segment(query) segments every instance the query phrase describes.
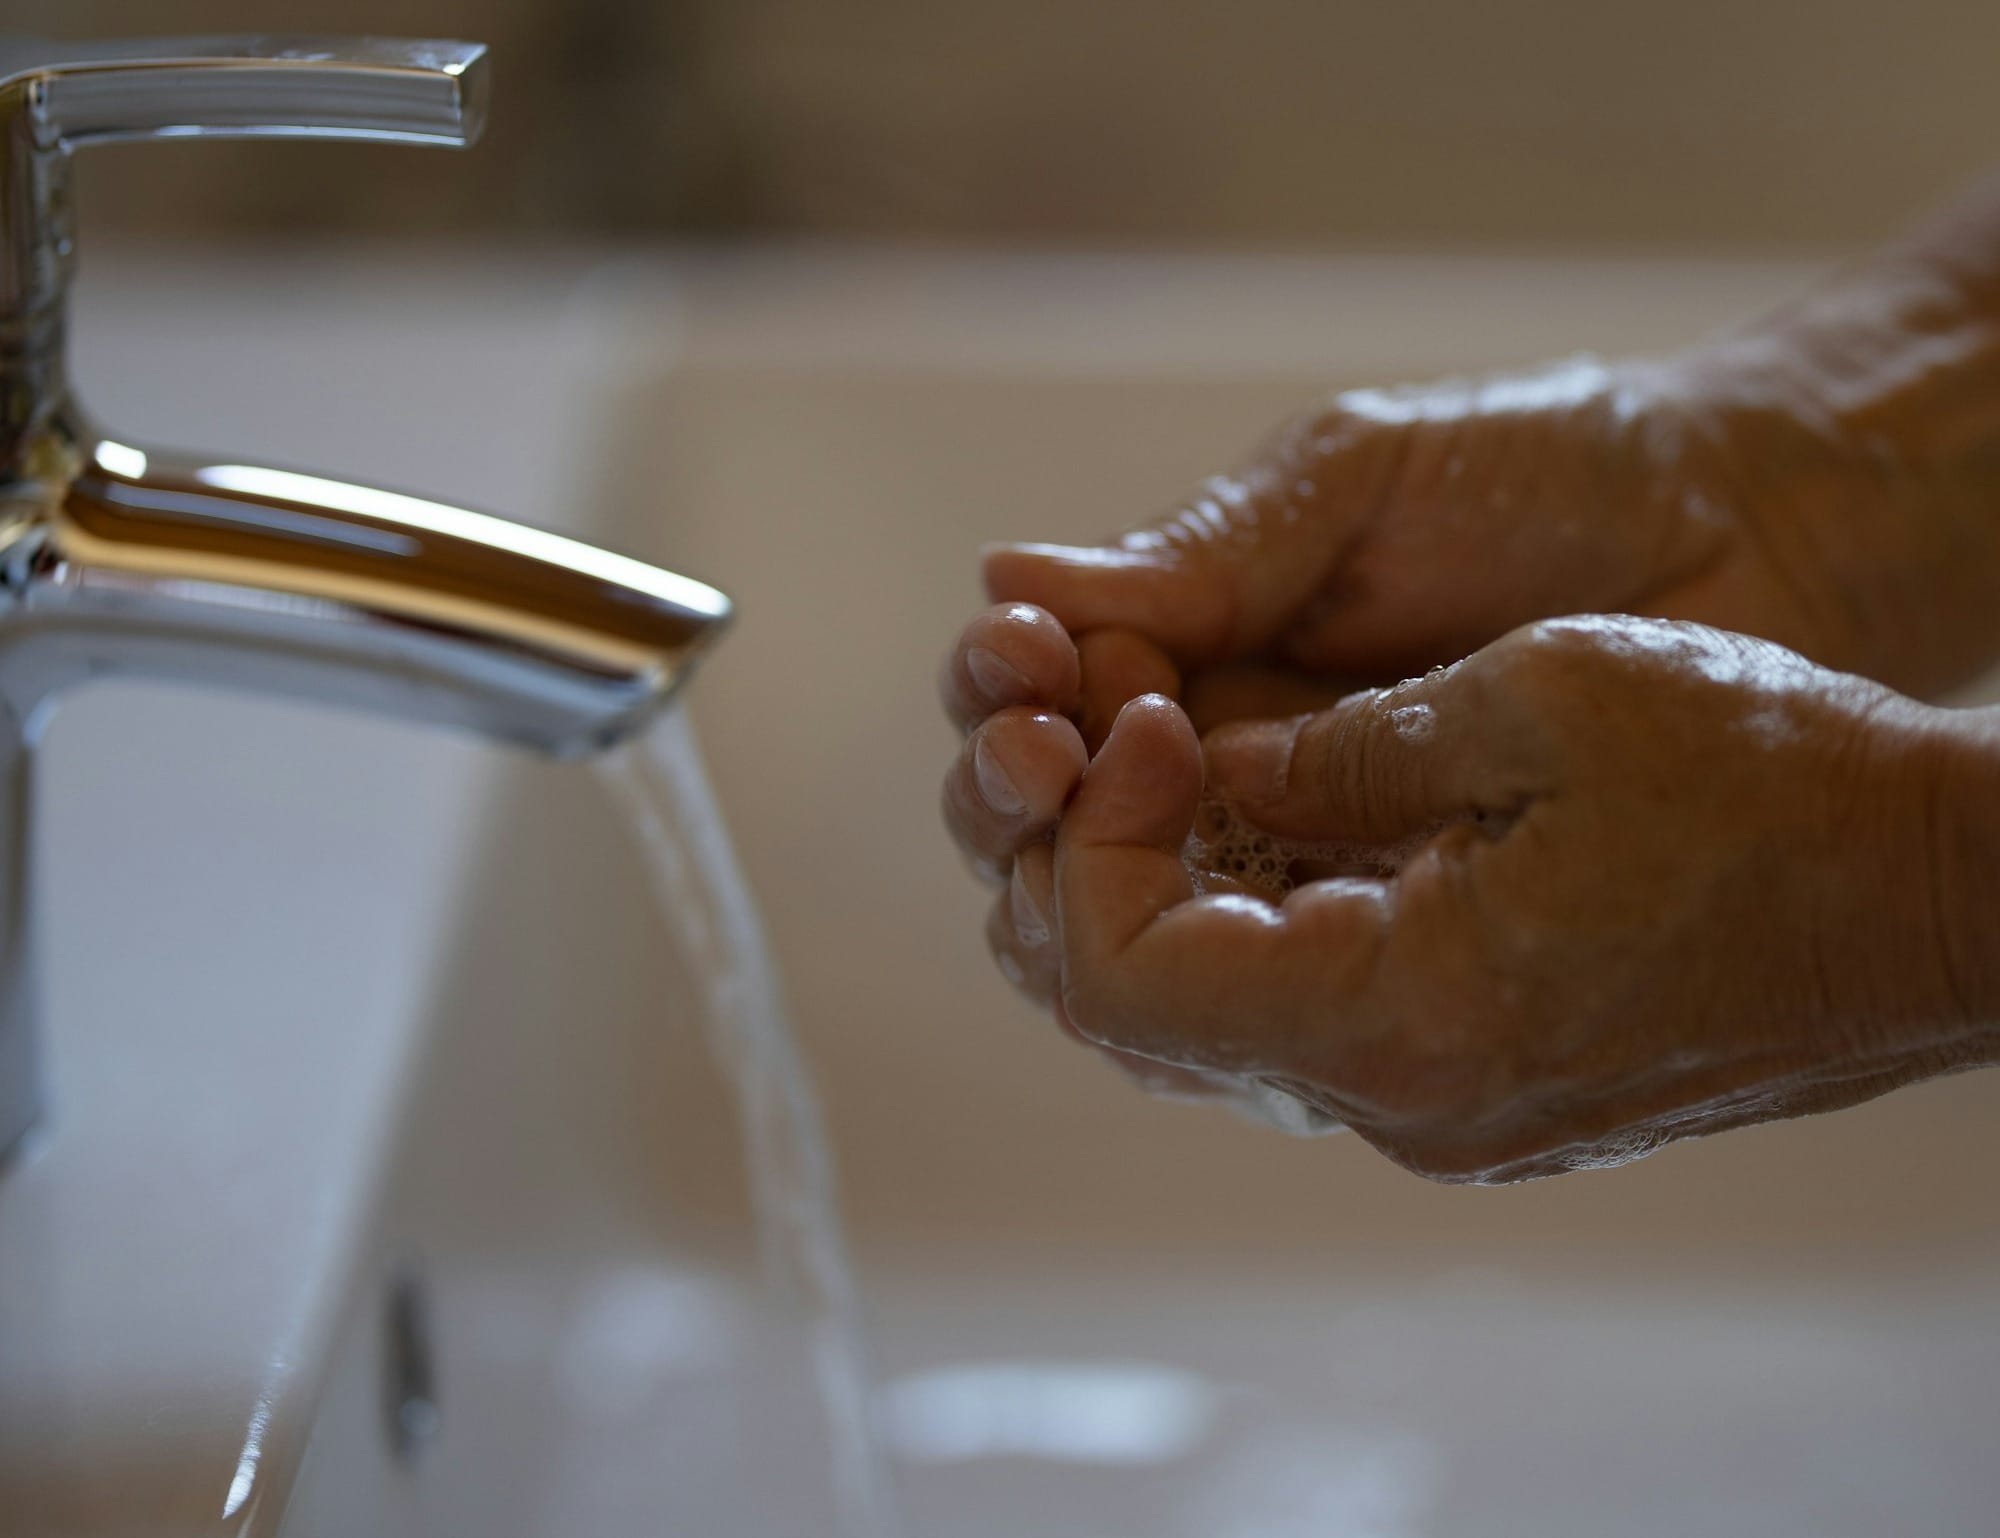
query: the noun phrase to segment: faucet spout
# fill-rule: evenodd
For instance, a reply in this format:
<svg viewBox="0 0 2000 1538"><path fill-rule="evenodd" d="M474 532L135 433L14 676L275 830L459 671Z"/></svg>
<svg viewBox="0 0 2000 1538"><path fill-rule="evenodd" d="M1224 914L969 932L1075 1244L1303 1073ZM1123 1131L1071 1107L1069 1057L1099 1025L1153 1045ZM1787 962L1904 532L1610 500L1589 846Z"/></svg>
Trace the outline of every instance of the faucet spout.
<svg viewBox="0 0 2000 1538"><path fill-rule="evenodd" d="M635 731L659 711L728 618L729 602L713 588L584 544L445 503L255 463L207 461L149 450L98 433L75 405L63 358L69 282L76 254L70 167L75 151L102 142L269 135L463 147L476 139L486 114L484 47L444 40L256 36L0 46L0 1161L18 1145L38 1114L31 751L48 709L67 687L107 672L247 686L465 728L565 758L601 750Z"/></svg>
<svg viewBox="0 0 2000 1538"><path fill-rule="evenodd" d="M599 752L639 730L661 710L730 616L727 597L702 583L563 537L445 503L270 466L161 454L97 435L60 414L32 448L24 475L0 487L0 1164L19 1146L39 1112L37 950L32 801L34 744L51 707L70 686L112 674L252 688L456 727L563 758Z"/></svg>
<svg viewBox="0 0 2000 1538"><path fill-rule="evenodd" d="M729 600L708 585L566 538L446 503L269 466L167 455L84 432L75 435L76 470L43 505L20 510L0 532L0 689L27 730L45 703L70 684L108 673L177 678L273 691L464 728L566 758L601 750L636 730L658 711L729 616Z"/></svg>

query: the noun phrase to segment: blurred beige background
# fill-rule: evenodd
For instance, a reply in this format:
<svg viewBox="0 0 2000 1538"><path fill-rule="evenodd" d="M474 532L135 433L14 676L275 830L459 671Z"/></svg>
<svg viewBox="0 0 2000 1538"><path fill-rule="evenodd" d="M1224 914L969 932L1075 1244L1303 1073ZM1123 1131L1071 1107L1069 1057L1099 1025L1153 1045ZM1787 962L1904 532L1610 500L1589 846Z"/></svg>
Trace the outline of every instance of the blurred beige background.
<svg viewBox="0 0 2000 1538"><path fill-rule="evenodd" d="M1549 0L1518 6L1444 0L1389 5L1341 0L517 0L334 0L285 7L245 0L13 0L0 26L64 36L274 28L469 35L492 43L502 111L472 158L291 145L181 146L102 155L82 193L90 225L209 234L231 225L287 232L818 233L974 241L1255 246L1389 245L1756 248L1847 245L1875 238L2000 156L2000 7L1971 0Z"/></svg>
<svg viewBox="0 0 2000 1538"><path fill-rule="evenodd" d="M1628 1246L1647 1253L1971 1243L1991 1225L1984 1181L2000 1074L1937 1086L1831 1120L1684 1149L1627 1173L1501 1194L1433 1190L1354 1150L1291 1145L1218 1116L1149 1104L1041 1026L990 972L978 933L985 899L958 871L931 807L951 742L929 699L933 661L976 598L970 553L985 537L1091 535L1140 515L1229 458L1320 387L1671 343L1787 293L1822 261L1875 241L2000 157L2000 7L1932 0L1377 5L1313 0L667 0L344 0L283 8L240 0L16 0L8 24L57 35L304 28L477 36L493 45L497 106L487 141L467 156L290 143L166 145L96 154L79 180L89 248L214 242L252 263L283 264L284 242L425 241L428 272L556 242L572 275L602 251L666 251L657 336L623 337L631 389L605 423L594 487L617 505L607 538L727 586L744 616L694 693L725 802L790 973L808 1046L826 1086L864 1251L919 1245L1344 1249L1355 1242ZM664 972L636 874L582 777L522 769L522 814L491 847L490 909L463 915L467 971L491 997L443 1001L451 1027L490 1042L501 1014L533 1041L550 1021L685 1018L686 985ZM676 1061L632 1077L689 1203L735 1201L732 1116L685 1037ZM600 928L613 908L636 926L620 946Z"/></svg>

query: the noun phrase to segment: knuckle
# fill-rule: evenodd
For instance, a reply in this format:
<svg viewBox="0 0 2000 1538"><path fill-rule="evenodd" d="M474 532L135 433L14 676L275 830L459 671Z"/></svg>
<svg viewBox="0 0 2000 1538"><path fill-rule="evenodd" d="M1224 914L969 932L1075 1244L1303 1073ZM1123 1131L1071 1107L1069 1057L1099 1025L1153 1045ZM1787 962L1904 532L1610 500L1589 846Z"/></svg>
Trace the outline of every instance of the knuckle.
<svg viewBox="0 0 2000 1538"><path fill-rule="evenodd" d="M1287 460L1301 466L1330 460L1353 451L1367 436L1371 424L1362 399L1366 392L1349 390L1333 395L1321 407L1298 418L1286 428L1280 442L1281 455Z"/></svg>
<svg viewBox="0 0 2000 1538"><path fill-rule="evenodd" d="M1529 679L1544 678L1561 680L1595 667L1605 654L1605 638L1599 626L1591 620L1568 617L1537 621L1512 633L1502 655L1509 671L1517 677Z"/></svg>
<svg viewBox="0 0 2000 1538"><path fill-rule="evenodd" d="M1304 727L1295 739L1287 784L1313 803L1339 810L1342 823L1358 829L1372 829L1394 822L1409 789L1404 782L1406 767L1397 754L1381 750L1382 736L1396 732L1393 713L1401 707L1396 689L1377 691L1320 715Z"/></svg>
<svg viewBox="0 0 2000 1538"><path fill-rule="evenodd" d="M1624 615L1576 615L1537 621L1512 633L1501 644L1511 665L1557 676L1595 677L1735 655L1740 648L1763 645L1688 621Z"/></svg>
<svg viewBox="0 0 2000 1538"><path fill-rule="evenodd" d="M1304 789L1312 798L1341 804L1348 789L1346 782L1354 776L1352 753L1354 733L1350 718L1339 712L1331 712L1306 724L1294 738L1286 782L1289 786Z"/></svg>
<svg viewBox="0 0 2000 1538"><path fill-rule="evenodd" d="M1489 648L1481 670L1480 686L1516 721L1562 737L1566 727L1584 717L1597 730L1599 709L1607 699L1616 699L1615 685L1632 669L1633 653L1622 634L1598 617L1580 617L1538 621L1509 634Z"/></svg>
<svg viewBox="0 0 2000 1538"><path fill-rule="evenodd" d="M1341 390L1329 398L1317 413L1306 419L1314 450L1323 456L1349 451L1391 429L1409 426L1421 421L1439 394L1437 385L1407 384L1384 387L1358 387Z"/></svg>
<svg viewBox="0 0 2000 1538"><path fill-rule="evenodd" d="M1409 798L1408 765L1401 752L1385 751L1385 742L1397 739L1401 730L1396 712L1409 707L1397 705L1391 695L1383 694L1372 700L1368 713L1374 720L1356 716L1346 723L1338 759L1347 766L1348 782L1340 789L1363 814L1363 825L1372 828L1398 822L1400 805Z"/></svg>
<svg viewBox="0 0 2000 1538"><path fill-rule="evenodd" d="M1331 483L1357 496L1378 493L1397 474L1412 435L1425 420L1425 386L1343 390L1289 425L1278 442L1274 460L1290 493L1309 502L1322 495Z"/></svg>

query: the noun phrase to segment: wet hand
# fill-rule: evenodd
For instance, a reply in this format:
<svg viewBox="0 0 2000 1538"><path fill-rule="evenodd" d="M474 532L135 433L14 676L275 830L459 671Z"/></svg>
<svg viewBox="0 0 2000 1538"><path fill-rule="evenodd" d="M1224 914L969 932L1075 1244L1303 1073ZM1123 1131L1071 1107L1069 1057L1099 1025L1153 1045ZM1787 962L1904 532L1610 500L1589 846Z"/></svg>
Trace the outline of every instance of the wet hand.
<svg viewBox="0 0 2000 1538"><path fill-rule="evenodd" d="M1101 634L1078 645L1049 614L1030 605L1002 605L978 615L962 632L942 671L940 687L946 712L965 733L961 750L945 777L942 808L948 829L976 875L998 889L986 925L988 945L1002 974L1032 1001L1051 1010L1059 1027L1077 1037L1062 1007L1054 882L1054 828L1083 776L1087 758L1084 736L1072 716L1083 719L1097 741L1126 700L1154 689L1173 689L1179 682L1170 663L1137 638ZM1170 1064L1100 1045L1101 1054L1143 1087L1157 1094L1229 1103L1255 1114L1270 1097L1233 1076ZM1092 657L1097 701L1086 711L1083 655Z"/></svg>
<svg viewBox="0 0 2000 1538"><path fill-rule="evenodd" d="M1533 619L1590 611L1679 617L1778 641L1818 661L1927 693L1977 672L2000 642L1990 591L2000 576L2000 521L1986 433L1950 427L1986 396L1955 382L1954 358L1991 345L1984 325L1938 337L1841 314L1803 327L1782 317L1666 359L1605 363L1583 356L1531 371L1397 389L1346 391L1294 423L1236 473L1211 479L1181 506L1102 546L1001 545L987 551L984 576L992 600L1038 605L1078 638L1109 629L1142 638L1183 675L1196 712L1218 666L1226 667L1225 693L1245 684L1309 692L1331 681L1381 681L1453 660Z"/></svg>
<svg viewBox="0 0 2000 1538"><path fill-rule="evenodd" d="M1179 1069L1278 1086L1348 1123L1399 1163L1445 1181L1506 1181L1628 1159L1677 1138L1850 1103L1983 1057L1989 1045L1972 1023L1936 924L1934 855L1923 775L1939 713L1765 643L1693 626L1620 617L1556 621L1515 632L1451 668L1293 720L1243 723L1209 737L1206 784L1261 827L1288 838L1380 851L1394 873L1308 882L1277 903L1246 894L1200 895L1182 855L1205 783L1203 747L1183 710L1155 695L1127 706L1061 820L1044 888L1031 894L1057 952L1034 963L1054 976L1073 1026L1093 1042Z"/></svg>

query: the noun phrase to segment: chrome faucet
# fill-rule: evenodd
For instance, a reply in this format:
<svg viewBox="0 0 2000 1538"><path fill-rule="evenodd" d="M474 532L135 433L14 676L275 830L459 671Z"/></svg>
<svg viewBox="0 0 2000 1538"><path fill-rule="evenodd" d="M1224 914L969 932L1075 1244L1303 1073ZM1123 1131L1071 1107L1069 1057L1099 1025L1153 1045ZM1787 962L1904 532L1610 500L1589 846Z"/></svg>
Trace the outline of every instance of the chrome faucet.
<svg viewBox="0 0 2000 1538"><path fill-rule="evenodd" d="M483 46L463 42L262 36L0 46L0 1159L17 1145L38 1114L36 934L31 796L33 746L54 702L69 685L110 674L214 680L454 725L560 756L586 755L613 744L651 720L728 617L728 599L706 585L572 540L444 503L257 463L167 454L105 433L75 403L65 373L66 295L75 256L70 181L73 151L91 144L175 137L278 136L468 146L482 128L487 73Z"/></svg>

